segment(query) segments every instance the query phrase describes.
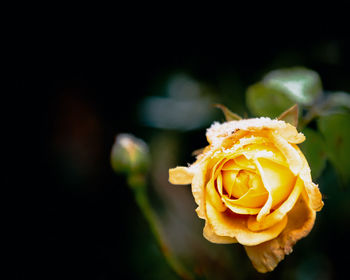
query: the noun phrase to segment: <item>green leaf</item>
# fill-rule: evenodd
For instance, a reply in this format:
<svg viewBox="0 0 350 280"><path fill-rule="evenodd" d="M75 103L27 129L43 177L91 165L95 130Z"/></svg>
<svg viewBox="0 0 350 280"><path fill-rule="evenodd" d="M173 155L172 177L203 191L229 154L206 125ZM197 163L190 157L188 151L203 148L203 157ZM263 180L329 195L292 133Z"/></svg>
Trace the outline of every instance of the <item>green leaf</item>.
<svg viewBox="0 0 350 280"><path fill-rule="evenodd" d="M326 163L327 155L325 149L325 144L321 134L314 130L308 128L304 128L303 132L306 138L306 139L300 146L310 166L312 173L312 178L315 179L319 177L325 167Z"/></svg>
<svg viewBox="0 0 350 280"><path fill-rule="evenodd" d="M231 111L225 106L221 104L214 104L214 106L220 109L221 109L225 116L226 121L239 120L243 119L241 118L243 117L241 117L235 113L234 113Z"/></svg>
<svg viewBox="0 0 350 280"><path fill-rule="evenodd" d="M318 120L318 126L324 137L326 145L327 153L330 160L335 167L341 179L344 184L350 183L350 113L337 113L332 115L321 116Z"/></svg>
<svg viewBox="0 0 350 280"><path fill-rule="evenodd" d="M256 83L248 88L246 95L246 99L247 105L250 111L255 115L260 116L264 116L273 118L277 117L286 110L296 103L282 91L278 89L273 88L262 83Z"/></svg>
<svg viewBox="0 0 350 280"><path fill-rule="evenodd" d="M264 85L275 89L283 92L290 98L297 103L303 105L311 105L322 92L322 86L320 78L318 74L314 71L305 68L299 67L295 67L293 68L289 68L276 70L269 73L264 77L262 81Z"/></svg>

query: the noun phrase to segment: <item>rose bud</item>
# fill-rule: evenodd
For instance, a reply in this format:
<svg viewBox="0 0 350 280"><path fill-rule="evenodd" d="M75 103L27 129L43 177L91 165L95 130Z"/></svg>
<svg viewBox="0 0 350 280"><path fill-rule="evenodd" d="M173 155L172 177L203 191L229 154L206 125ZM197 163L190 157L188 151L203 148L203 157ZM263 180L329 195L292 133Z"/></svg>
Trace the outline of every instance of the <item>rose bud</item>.
<svg viewBox="0 0 350 280"><path fill-rule="evenodd" d="M117 136L111 152L111 164L114 171L118 173L134 174L145 173L149 169L150 163L150 157L149 150L147 144L143 140L139 139L130 134L119 134Z"/></svg>

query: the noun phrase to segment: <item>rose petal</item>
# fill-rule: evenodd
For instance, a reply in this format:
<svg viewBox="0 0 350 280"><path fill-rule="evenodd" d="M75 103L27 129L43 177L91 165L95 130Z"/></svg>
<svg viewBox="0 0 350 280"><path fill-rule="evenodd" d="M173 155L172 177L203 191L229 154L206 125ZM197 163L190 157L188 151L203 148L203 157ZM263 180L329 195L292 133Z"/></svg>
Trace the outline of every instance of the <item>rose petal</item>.
<svg viewBox="0 0 350 280"><path fill-rule="evenodd" d="M268 159L261 158L257 160L261 167L260 173L262 177L261 177L265 186L267 184L270 189L271 194L272 198L272 203L271 208L275 209L276 205L278 205L287 199L295 184L296 178L289 169L274 162Z"/></svg>
<svg viewBox="0 0 350 280"><path fill-rule="evenodd" d="M268 192L268 198L266 202L259 212L257 216L257 221L259 221L265 216L270 213L271 208L272 204L271 186L270 186L268 181L266 177L265 176L264 171L260 164L258 160L255 160L255 164L258 170L263 183L265 188Z"/></svg>
<svg viewBox="0 0 350 280"><path fill-rule="evenodd" d="M229 212L220 212L216 210L214 206L212 206L210 202L207 201L206 206L207 217L211 227L216 235L229 237L236 238L239 243L243 245L248 245L250 246L259 244L277 237L285 227L287 223L287 215L283 220L272 227L266 230L261 231L257 232L252 231L247 228L247 217L244 215L240 215Z"/></svg>
<svg viewBox="0 0 350 280"><path fill-rule="evenodd" d="M290 143L299 144L305 141L305 136L301 133L297 131L296 127L288 123L286 123L286 125L283 129L279 129L278 131L278 135L279 134Z"/></svg>
<svg viewBox="0 0 350 280"><path fill-rule="evenodd" d="M215 180L217 180L218 175L221 174L222 166L224 166L229 159L223 157L221 160L218 160L212 169L211 172L210 180L212 180L211 184L212 182L214 185ZM217 190L220 195L224 194L223 193L223 184L222 179L221 177L221 182L217 183Z"/></svg>
<svg viewBox="0 0 350 280"><path fill-rule="evenodd" d="M231 210L237 213L242 214L257 214L260 210L261 207L265 204L268 197L268 193L264 187L261 181L260 177L256 176L257 175L252 175L250 181L249 179L249 183L252 186L241 196L237 199L233 199L228 196L224 195L222 198L225 203ZM241 212L243 211L238 212L232 209L231 206L237 206L249 209L250 207L250 211L246 213Z"/></svg>
<svg viewBox="0 0 350 280"><path fill-rule="evenodd" d="M236 164L234 160L230 160L228 161L222 166L221 170L224 171L229 171L231 170L235 171L239 171L240 169Z"/></svg>
<svg viewBox="0 0 350 280"><path fill-rule="evenodd" d="M223 236L220 236L216 234L215 233L208 222L206 222L203 231L203 236L209 241L215 243L222 244L226 244L237 243L237 241L235 238Z"/></svg>
<svg viewBox="0 0 350 280"><path fill-rule="evenodd" d="M300 173L300 177L304 182L307 194L310 200L310 202L311 206L314 210L319 211L321 210L324 204L322 200L322 195L317 185L312 182L311 173L311 171L307 161L305 157L299 148L295 144L295 148L299 154L301 158L303 163L303 167Z"/></svg>
<svg viewBox="0 0 350 280"><path fill-rule="evenodd" d="M206 187L207 197L215 208L217 209L215 210L222 212L226 210L227 208L221 199L221 198L215 187L214 180L215 179L211 178L208 183ZM222 189L222 178L220 173L217 178L218 180L217 179L218 188Z"/></svg>
<svg viewBox="0 0 350 280"><path fill-rule="evenodd" d="M169 169L169 182L172 184L182 185L185 184L189 184L192 182L193 174L194 173L190 172L189 168L185 167L177 167L175 168Z"/></svg>
<svg viewBox="0 0 350 280"><path fill-rule="evenodd" d="M234 160L237 166L241 169L253 171L255 171L256 168L255 165L250 162L246 157L247 156L242 155L234 158Z"/></svg>
<svg viewBox="0 0 350 280"><path fill-rule="evenodd" d="M293 126L283 121L279 120L271 120L270 118L262 117L262 118L245 119L243 120L226 122L221 124L219 123L214 123L207 131L207 138L209 143L214 143L218 141L222 141L222 138L231 137L237 133L244 133L240 131L248 131L250 132L266 130L276 131L276 133L282 136L287 142L298 144L304 141L306 139L302 133L298 133L297 129Z"/></svg>
<svg viewBox="0 0 350 280"><path fill-rule="evenodd" d="M286 159L280 151L270 142L263 145L259 144L255 144L249 145L245 147L245 151L243 153L247 159L264 158L271 160L283 166L288 167L289 167Z"/></svg>
<svg viewBox="0 0 350 280"><path fill-rule="evenodd" d="M255 133L254 135L248 132L245 132L244 136L234 143L231 143L231 145L227 144L228 147L225 148L227 152L231 151L232 152L236 152L242 153L247 151L246 147L251 147L252 145L261 144L267 144L269 143L269 139L264 135L263 134L259 135L259 133ZM230 137L229 137L224 140L228 142L229 142ZM234 133L237 134L237 133L238 132Z"/></svg>
<svg viewBox="0 0 350 280"><path fill-rule="evenodd" d="M233 144L235 144L240 141L240 140L250 132L242 130L237 129L234 133L228 135L224 135L229 137L226 137L218 138L214 139L219 141L221 147L226 148L232 147ZM217 141L216 141L213 143L214 145L218 143ZM207 142L211 143L210 141ZM208 137L207 139L209 140Z"/></svg>
<svg viewBox="0 0 350 280"><path fill-rule="evenodd" d="M196 167L196 171L194 174L191 187L193 196L194 196L195 202L197 203L198 207L196 210L197 213L200 218L205 219L205 192L206 172L207 162L203 162L203 163L197 165Z"/></svg>
<svg viewBox="0 0 350 280"><path fill-rule="evenodd" d="M271 140L275 145L282 153L285 157L288 163L290 169L293 173L293 174L297 176L302 168L303 167L303 163L301 158L298 152L295 148L295 147L291 145L288 141L281 136L276 133L270 131L269 136Z"/></svg>
<svg viewBox="0 0 350 280"><path fill-rule="evenodd" d="M245 246L245 249L254 266L259 272L264 273L274 269L280 261L284 259L284 256L292 252L292 248L295 243L302 238L308 235L314 224L316 213L308 204L306 195L303 194L293 208L288 214L288 221L287 225L281 234L277 238L260 244L255 246Z"/></svg>
<svg viewBox="0 0 350 280"><path fill-rule="evenodd" d="M303 181L299 178L298 178L292 192L284 203L270 214L266 216L259 222L258 223L256 219L253 215L248 218L248 222L247 224L249 229L255 231L259 231L267 228L272 226L278 222L283 219L283 218L293 207L297 201L304 187Z"/></svg>
<svg viewBox="0 0 350 280"><path fill-rule="evenodd" d="M222 186L220 189L218 184L218 190L221 196L223 196L223 195L222 187L223 187L227 193L229 197L231 196L238 172L239 171L234 170L226 171L222 169L222 174L221 172L222 178Z"/></svg>
<svg viewBox="0 0 350 280"><path fill-rule="evenodd" d="M261 208L256 208L244 206L240 205L236 203L237 200L230 199L225 196L222 197L222 198L225 203L226 206L233 212L239 214L253 215L258 214Z"/></svg>

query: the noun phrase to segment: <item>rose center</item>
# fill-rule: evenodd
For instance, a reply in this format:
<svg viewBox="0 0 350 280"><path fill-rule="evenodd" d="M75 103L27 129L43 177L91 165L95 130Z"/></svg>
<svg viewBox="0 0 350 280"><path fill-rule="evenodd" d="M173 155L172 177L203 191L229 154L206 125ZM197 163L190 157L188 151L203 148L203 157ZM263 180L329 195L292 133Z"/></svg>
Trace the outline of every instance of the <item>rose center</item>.
<svg viewBox="0 0 350 280"><path fill-rule="evenodd" d="M253 161L247 160L243 155L234 159L231 159L224 164L221 170L222 179L223 195L224 196L248 207L259 207L263 206L267 199L269 191L272 197L272 208L276 207L287 198L295 182L295 178L288 168L275 163L269 160L263 159L258 159L259 165L259 169Z"/></svg>

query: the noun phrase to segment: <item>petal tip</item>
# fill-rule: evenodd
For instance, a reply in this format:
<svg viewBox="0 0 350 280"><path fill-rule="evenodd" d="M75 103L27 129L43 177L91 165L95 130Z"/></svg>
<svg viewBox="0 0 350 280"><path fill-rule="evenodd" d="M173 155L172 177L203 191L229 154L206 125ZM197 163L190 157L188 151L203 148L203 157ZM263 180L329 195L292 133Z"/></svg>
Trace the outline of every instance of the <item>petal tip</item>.
<svg viewBox="0 0 350 280"><path fill-rule="evenodd" d="M169 182L172 184L182 185L189 184L192 182L192 178L193 176L191 172L189 172L188 168L184 167L177 167L175 168L169 169Z"/></svg>

